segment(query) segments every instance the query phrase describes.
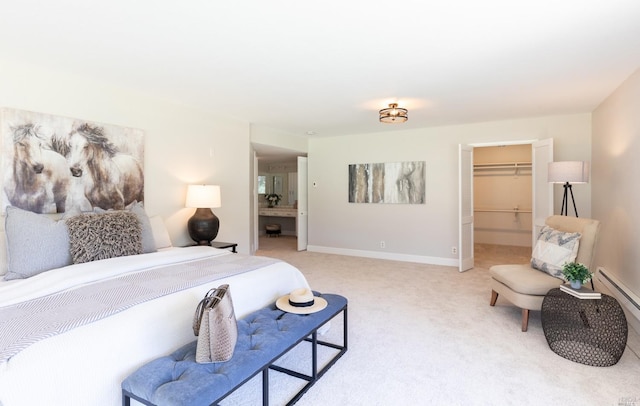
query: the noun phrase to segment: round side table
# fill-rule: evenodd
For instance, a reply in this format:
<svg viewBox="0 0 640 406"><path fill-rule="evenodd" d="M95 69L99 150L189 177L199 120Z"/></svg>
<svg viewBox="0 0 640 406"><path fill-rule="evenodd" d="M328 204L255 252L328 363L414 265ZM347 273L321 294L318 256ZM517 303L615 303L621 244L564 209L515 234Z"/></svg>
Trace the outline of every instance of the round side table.
<svg viewBox="0 0 640 406"><path fill-rule="evenodd" d="M626 318L620 305L613 297L603 294L601 299L580 299L561 291L558 287L549 291L543 300L541 312L541 320L544 333L550 348L557 354L572 361L592 366L610 366L617 363L625 350L628 333L628 328Z"/></svg>

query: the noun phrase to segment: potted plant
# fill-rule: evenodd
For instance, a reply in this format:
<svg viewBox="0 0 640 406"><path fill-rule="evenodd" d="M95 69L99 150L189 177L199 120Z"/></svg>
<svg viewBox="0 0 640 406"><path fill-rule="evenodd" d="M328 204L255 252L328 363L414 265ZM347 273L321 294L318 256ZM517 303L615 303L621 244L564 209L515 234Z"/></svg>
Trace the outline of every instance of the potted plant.
<svg viewBox="0 0 640 406"><path fill-rule="evenodd" d="M266 199L268 203L268 207L273 207L278 204L282 197L283 196L273 193L271 194L269 194L265 195L265 199Z"/></svg>
<svg viewBox="0 0 640 406"><path fill-rule="evenodd" d="M562 273L566 280L570 282L572 288L578 289L585 283L591 279L592 274L585 265L576 262L564 263L562 270Z"/></svg>

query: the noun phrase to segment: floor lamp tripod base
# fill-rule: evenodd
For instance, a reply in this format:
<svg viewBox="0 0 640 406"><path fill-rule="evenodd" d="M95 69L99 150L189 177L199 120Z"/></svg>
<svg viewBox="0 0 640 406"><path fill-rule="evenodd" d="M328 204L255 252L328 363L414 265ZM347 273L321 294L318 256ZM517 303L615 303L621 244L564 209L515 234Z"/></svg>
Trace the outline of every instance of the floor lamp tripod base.
<svg viewBox="0 0 640 406"><path fill-rule="evenodd" d="M568 215L568 193L570 193L573 206L576 217L579 217L576 208L574 196L572 190L572 185L568 182L567 182L562 186L564 187L564 191L562 204L561 215L569 216Z"/></svg>

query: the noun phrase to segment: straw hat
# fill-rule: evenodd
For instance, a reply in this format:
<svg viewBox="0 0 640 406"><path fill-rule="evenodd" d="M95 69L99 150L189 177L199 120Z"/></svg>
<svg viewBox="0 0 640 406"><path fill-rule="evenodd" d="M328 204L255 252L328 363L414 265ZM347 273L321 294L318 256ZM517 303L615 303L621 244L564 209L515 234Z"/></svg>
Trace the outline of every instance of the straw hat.
<svg viewBox="0 0 640 406"><path fill-rule="evenodd" d="M302 314L308 314L317 312L323 310L327 305L327 301L323 298L314 296L311 290L304 288L300 288L292 291L289 295L285 295L281 297L276 301L276 305L279 309L289 313Z"/></svg>

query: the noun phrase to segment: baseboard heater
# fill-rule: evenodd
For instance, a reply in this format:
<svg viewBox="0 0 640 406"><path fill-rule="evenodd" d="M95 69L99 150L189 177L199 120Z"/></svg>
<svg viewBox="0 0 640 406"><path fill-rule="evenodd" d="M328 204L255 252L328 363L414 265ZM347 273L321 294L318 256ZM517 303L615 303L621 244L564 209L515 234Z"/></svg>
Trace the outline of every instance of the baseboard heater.
<svg viewBox="0 0 640 406"><path fill-rule="evenodd" d="M619 280L612 275L607 273L605 269L601 267L598 268L597 276L598 280L606 287L607 287L620 303L624 307L637 318L636 319L640 320L640 298L623 285Z"/></svg>

